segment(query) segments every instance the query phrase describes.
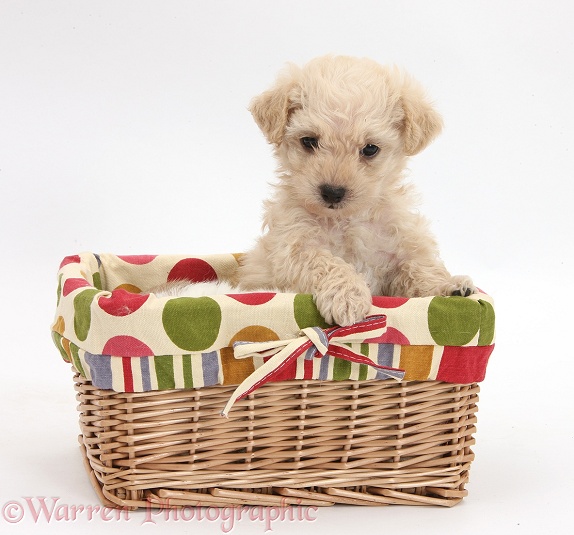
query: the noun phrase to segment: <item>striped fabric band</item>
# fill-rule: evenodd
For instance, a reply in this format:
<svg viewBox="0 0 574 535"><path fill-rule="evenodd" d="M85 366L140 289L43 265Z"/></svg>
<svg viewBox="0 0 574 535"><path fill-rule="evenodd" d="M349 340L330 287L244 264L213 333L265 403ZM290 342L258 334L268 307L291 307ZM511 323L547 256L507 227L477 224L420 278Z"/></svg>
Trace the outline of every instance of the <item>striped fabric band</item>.
<svg viewBox="0 0 574 535"><path fill-rule="evenodd" d="M235 358L252 358L256 356L264 356L268 358L263 365L258 368L239 385L231 397L221 414L226 417L235 402L242 399L267 382L272 381L291 363L303 354L306 360L321 358L327 355L348 361L371 366L379 370L383 378L391 378L399 381L403 379L405 374L404 370L388 367L381 364L353 349L353 344L361 344L366 340L380 337L386 331L386 317L380 315L370 317L349 327L332 327L324 330L317 327L302 329L300 338L273 342L238 342L234 343Z"/></svg>

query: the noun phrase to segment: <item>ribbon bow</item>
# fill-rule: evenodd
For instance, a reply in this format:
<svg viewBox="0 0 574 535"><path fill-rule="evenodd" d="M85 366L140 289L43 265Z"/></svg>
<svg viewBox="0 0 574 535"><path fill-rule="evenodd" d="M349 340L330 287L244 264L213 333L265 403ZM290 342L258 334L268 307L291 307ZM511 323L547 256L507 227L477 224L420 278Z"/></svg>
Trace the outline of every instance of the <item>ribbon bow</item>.
<svg viewBox="0 0 574 535"><path fill-rule="evenodd" d="M336 326L326 329L315 327L305 328L300 333L300 337L294 339L263 342L245 342L241 341L234 343L234 358L265 357L270 357L238 386L221 413L225 418L235 402L245 397L264 384L270 381L280 373L282 369L302 355L306 354L305 358L320 358L327 355L374 367L382 371L383 376L400 381L404 378L405 372L399 369L380 365L369 358L352 350L347 344L351 343L378 342L380 338L386 331L386 315L369 316L366 320L347 327Z"/></svg>

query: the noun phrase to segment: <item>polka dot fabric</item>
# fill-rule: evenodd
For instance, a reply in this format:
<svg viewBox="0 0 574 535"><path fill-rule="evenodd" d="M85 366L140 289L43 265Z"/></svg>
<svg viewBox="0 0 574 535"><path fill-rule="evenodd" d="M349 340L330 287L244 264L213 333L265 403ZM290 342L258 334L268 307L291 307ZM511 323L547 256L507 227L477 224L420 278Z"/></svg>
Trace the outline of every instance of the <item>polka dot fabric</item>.
<svg viewBox="0 0 574 535"><path fill-rule="evenodd" d="M63 259L58 273L56 317L52 327L52 337L64 360L73 363L80 373L99 388L129 392L210 386L216 384L237 384L265 362L265 358L234 359L233 347L234 342L262 342L293 339L308 327L330 327L319 314L310 295L274 293L221 295L202 297L155 297L149 290L170 280L184 279L195 282L233 279L241 254L195 257L179 255L119 255L83 253ZM368 336L349 347L379 365L403 369L407 380L439 380L456 383L478 382L484 378L487 363L494 346L495 317L492 299L485 293L467 297L436 297L418 298L374 297L371 315L385 316L387 327L372 340ZM375 379L379 377L376 367L349 361L328 354L318 359L306 360L303 354L280 379Z"/></svg>

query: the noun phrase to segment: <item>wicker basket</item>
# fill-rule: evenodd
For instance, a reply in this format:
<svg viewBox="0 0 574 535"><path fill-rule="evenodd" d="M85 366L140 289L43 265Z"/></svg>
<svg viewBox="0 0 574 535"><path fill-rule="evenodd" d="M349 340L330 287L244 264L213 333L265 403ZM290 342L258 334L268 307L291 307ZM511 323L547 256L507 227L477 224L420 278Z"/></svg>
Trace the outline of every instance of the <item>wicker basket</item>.
<svg viewBox="0 0 574 535"><path fill-rule="evenodd" d="M87 460L86 466L95 489L104 503L118 507L148 507L219 506L235 504L284 505L290 504L324 506L340 503L358 505L455 505L465 496L474 440L479 385L456 385L435 381L414 382L376 381L288 381L264 385L253 395L237 403L227 419L222 419L220 411L235 387L217 386L195 389L126 394L100 390L76 373L75 378L82 434L80 441Z"/></svg>
<svg viewBox="0 0 574 535"><path fill-rule="evenodd" d="M494 310L489 296L406 298L373 297L373 310L364 322L345 328L325 325L309 294L247 294L193 298L162 298L149 293L149 289L170 279L209 280L234 277L239 255L216 255L209 257L95 255L86 253L64 259L58 274L58 305L51 335L64 360L73 365L80 416L80 442L92 484L104 504L120 508L245 505L431 505L452 506L466 496L476 418L478 393L494 343Z"/></svg>

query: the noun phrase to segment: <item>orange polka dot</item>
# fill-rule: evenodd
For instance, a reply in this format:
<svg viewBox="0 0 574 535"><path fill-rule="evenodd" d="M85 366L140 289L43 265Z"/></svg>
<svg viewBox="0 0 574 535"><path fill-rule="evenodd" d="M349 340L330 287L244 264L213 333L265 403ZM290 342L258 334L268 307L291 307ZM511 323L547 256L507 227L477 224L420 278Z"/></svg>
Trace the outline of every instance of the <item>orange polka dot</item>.
<svg viewBox="0 0 574 535"><path fill-rule="evenodd" d="M63 336L64 335L65 327L65 322L63 317L59 316L56 321L52 328L52 330Z"/></svg>
<svg viewBox="0 0 574 535"><path fill-rule="evenodd" d="M69 362L72 362L72 356L70 348L70 342L66 338L62 338L61 343L62 347L69 358Z"/></svg>
<svg viewBox="0 0 574 535"><path fill-rule="evenodd" d="M279 340L279 336L272 330L263 326L256 325L252 326L249 326L241 330L232 337L229 345L231 346L238 341L261 342Z"/></svg>
<svg viewBox="0 0 574 535"><path fill-rule="evenodd" d="M129 292L138 294L142 292L142 290L136 286L128 283L124 283L116 287L114 290L122 289Z"/></svg>
<svg viewBox="0 0 574 535"><path fill-rule="evenodd" d="M234 359L233 344L238 341L262 342L275 340L279 340L279 336L273 331L267 327L255 325L244 328L234 335L230 341L229 346L221 349L221 357L224 381L224 384L239 384L254 371L255 367L251 358L239 359Z"/></svg>

